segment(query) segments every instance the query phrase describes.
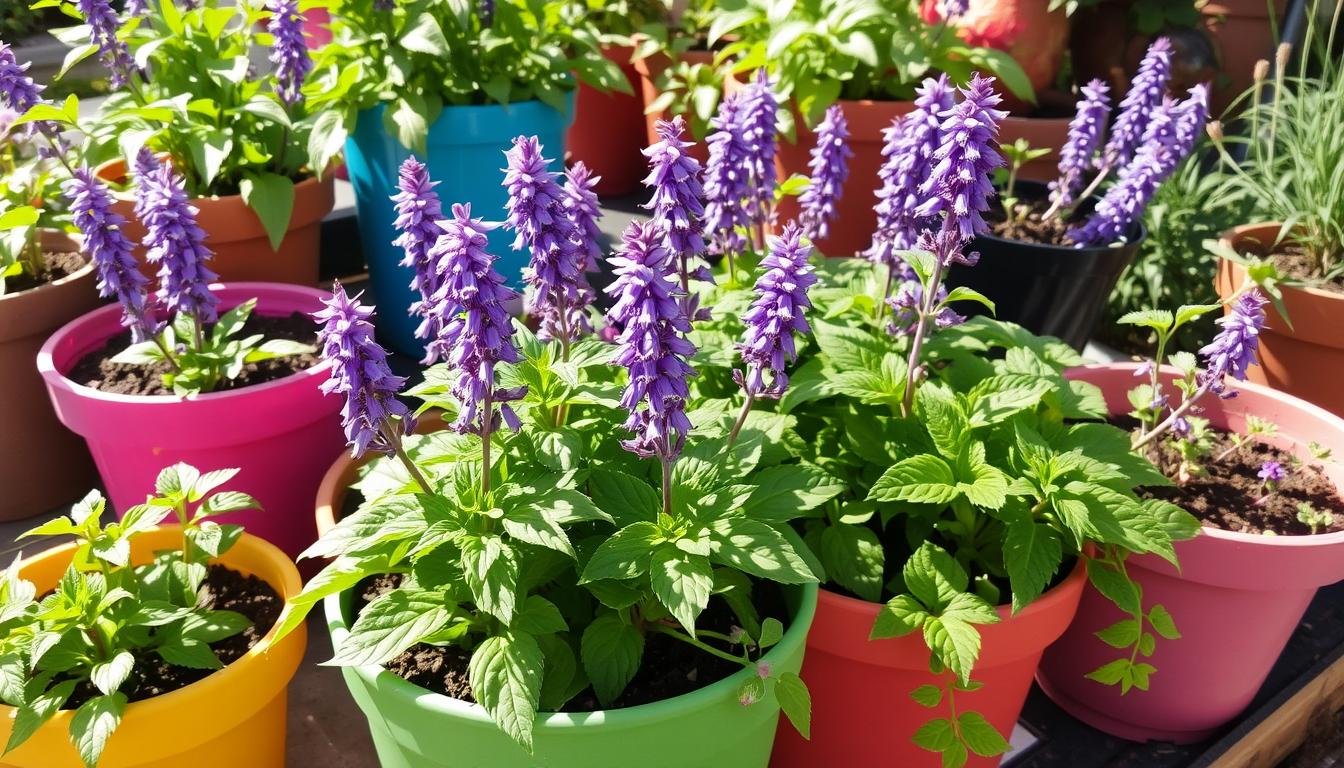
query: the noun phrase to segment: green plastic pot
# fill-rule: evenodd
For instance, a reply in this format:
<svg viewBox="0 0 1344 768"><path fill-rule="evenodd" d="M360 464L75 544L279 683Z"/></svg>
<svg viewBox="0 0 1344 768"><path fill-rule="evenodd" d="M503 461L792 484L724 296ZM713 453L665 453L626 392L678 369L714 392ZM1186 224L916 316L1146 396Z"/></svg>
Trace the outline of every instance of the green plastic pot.
<svg viewBox="0 0 1344 768"><path fill-rule="evenodd" d="M376 665L342 668L347 687L366 717L382 768L633 768L767 768L780 713L771 696L749 707L739 704L735 695L742 682L756 672L748 669L699 690L661 702L610 711L540 714L534 727L534 753L530 755L504 734L478 705L439 695L413 684ZM794 616L782 640L763 657L778 671L800 671L806 636L816 610L817 585L805 585L785 592ZM325 598L325 611L334 644L347 634L350 592Z"/></svg>

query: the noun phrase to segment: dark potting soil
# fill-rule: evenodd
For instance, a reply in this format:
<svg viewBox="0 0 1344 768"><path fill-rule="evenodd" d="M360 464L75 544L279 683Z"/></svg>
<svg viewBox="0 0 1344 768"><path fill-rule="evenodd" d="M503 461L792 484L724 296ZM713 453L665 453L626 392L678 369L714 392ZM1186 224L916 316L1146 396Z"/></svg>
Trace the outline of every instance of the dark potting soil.
<svg viewBox="0 0 1344 768"><path fill-rule="evenodd" d="M1046 220L1042 218L1050 206L1049 199L1033 200L1019 200L1015 207L1015 215L1012 221L1008 221L1000 199L992 203L988 216L988 223L992 234L1001 238L1022 242L1069 247L1073 244L1066 234L1071 224L1058 215Z"/></svg>
<svg viewBox="0 0 1344 768"><path fill-rule="evenodd" d="M277 622L285 602L270 585L256 576L244 574L219 564L210 564L205 580L198 591L198 605L213 610L227 610L240 613L251 621L251 625L239 633L210 644L222 664L226 666L242 657L264 637ZM217 670L187 668L170 664L153 651L138 653L131 676L121 689L132 703L175 691L205 678ZM75 690L64 709L73 709L99 693L91 684L84 684Z"/></svg>
<svg viewBox="0 0 1344 768"><path fill-rule="evenodd" d="M112 363L111 359L131 345L131 333L127 331L112 338L105 344L82 357L66 375L71 381L98 390L113 393L139 396L172 395L171 388L163 386L162 375L172 370L166 362L147 365ZM264 316L253 313L235 339L260 333L265 340L280 339L315 345L316 329L312 318L298 311L286 316ZM315 351L245 365L239 378L222 381L215 391L227 391L276 380L307 369L320 361L319 355Z"/></svg>
<svg viewBox="0 0 1344 768"><path fill-rule="evenodd" d="M603 707L590 687L579 693L562 708L566 712L587 712L630 707L664 700L688 693L728 677L740 670L741 666L713 656L665 635L646 633L645 646L639 671L612 706ZM458 646L438 646L418 643L384 665L389 671L422 688L467 702L475 702L468 676L468 668L471 652ZM757 583L753 596L763 618L772 616L783 620L788 615L782 593L775 583ZM729 634L736 620L732 612L722 600L715 598L697 620L697 628ZM401 575L391 574L368 578L355 588L354 614L374 598L396 587Z"/></svg>
<svg viewBox="0 0 1344 768"><path fill-rule="evenodd" d="M51 283L75 273L87 262L79 252L43 252L43 271L37 276L30 275L25 272L6 280L6 294L16 293Z"/></svg>
<svg viewBox="0 0 1344 768"><path fill-rule="evenodd" d="M1311 528L1298 520L1298 504L1308 502L1317 510L1333 512L1333 525L1318 528L1316 533L1329 533L1344 530L1344 501L1335 485L1318 463L1299 463L1293 454L1265 443L1253 441L1234 450L1225 458L1214 460L1233 446L1230 432L1211 428L1214 447L1202 465L1206 473L1181 480L1179 476L1180 456L1176 449L1165 442L1149 449L1148 456L1160 470L1177 484L1172 487L1143 489L1141 495L1166 500L1181 506L1207 525L1230 531L1249 533L1272 533L1280 535L1311 535ZM1288 474L1270 495L1263 494L1263 482L1257 475L1265 461L1278 461Z"/></svg>
<svg viewBox="0 0 1344 768"><path fill-rule="evenodd" d="M1344 294L1344 276L1328 281L1320 281L1321 275L1315 271L1315 262L1303 248L1290 242L1280 244L1268 243L1264 244L1248 239L1238 244L1238 248L1258 258L1269 258L1279 272L1295 280L1307 283L1323 290Z"/></svg>

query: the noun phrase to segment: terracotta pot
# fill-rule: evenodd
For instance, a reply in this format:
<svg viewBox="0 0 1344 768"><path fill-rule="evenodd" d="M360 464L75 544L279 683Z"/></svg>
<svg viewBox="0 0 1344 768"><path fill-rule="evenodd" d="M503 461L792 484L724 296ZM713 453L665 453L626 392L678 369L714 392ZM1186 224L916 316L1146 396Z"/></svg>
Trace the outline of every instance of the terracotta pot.
<svg viewBox="0 0 1344 768"><path fill-rule="evenodd" d="M1141 589L1144 608L1160 603L1169 611L1183 637L1177 640L1158 640L1153 656L1145 660L1158 670L1150 677L1150 690L1121 694L1118 686L1105 686L1083 676L1117 657L1118 652L1093 635L1127 616L1088 585L1073 625L1045 654L1037 680L1045 692L1068 713L1094 727L1121 738L1189 743L1204 739L1237 716L1252 700L1296 627L1318 588L1344 578L1344 532L1311 536L1264 536L1204 527L1196 538L1175 544L1180 570L1154 555L1128 558L1127 571ZM1279 431L1267 441L1309 460L1308 442L1315 441L1337 452L1344 452L1344 420L1303 401L1255 384L1234 384L1237 397L1229 399L1208 398L1200 403L1214 426L1241 432L1251 414L1276 424ZM1135 384L1136 363L1123 363L1076 368L1069 376L1099 385L1112 413L1123 414L1132 410L1126 394ZM1326 463L1326 472L1336 484L1344 484L1344 464ZM1176 373L1170 369L1164 372L1170 387Z"/></svg>
<svg viewBox="0 0 1344 768"><path fill-rule="evenodd" d="M650 57L634 60L633 65L638 75L640 92L646 109L648 105L654 103L662 95L656 80L671 66L671 60L667 55L660 53ZM645 113L645 146L654 144L659 140L656 130L656 121L670 119L672 115L663 109L652 113ZM713 52L692 50L680 54L680 59L695 64L713 65ZM695 142L688 152L703 164L708 160L707 148L702 137L690 137Z"/></svg>
<svg viewBox="0 0 1344 768"><path fill-rule="evenodd" d="M1253 70L1256 62L1261 59L1272 60L1278 41L1273 34L1273 23L1265 0L1211 0L1199 7L1204 19L1203 25L1212 38L1221 67L1223 77L1216 81L1211 99L1212 115L1218 115L1239 95L1253 84ZM1288 0L1274 0L1275 19L1283 20Z"/></svg>
<svg viewBox="0 0 1344 768"><path fill-rule="evenodd" d="M1267 323L1260 337L1260 366L1252 366L1248 374L1252 380L1308 401L1340 415L1344 415L1344 387L1339 386L1344 374L1344 335L1339 331L1344 325L1344 294L1311 287L1282 286L1285 307L1292 322L1291 329L1271 304L1267 308ZM1258 249L1256 244L1271 245L1277 240L1280 224L1257 224L1238 227L1224 234L1222 241L1240 252ZM1221 298L1229 297L1244 283L1245 271L1240 265L1222 259L1214 283Z"/></svg>
<svg viewBox="0 0 1344 768"><path fill-rule="evenodd" d="M103 768L237 768L283 768L285 761L287 688L305 652L307 627L301 625L278 642L272 630L243 657L197 682L167 694L128 704L99 764ZM67 732L73 712L65 709L44 724L22 746L0 758L0 768L83 768ZM261 578L287 600L298 594L302 585L293 564L277 548L247 533L219 561L235 570ZM24 562L20 575L35 583L39 594L52 590L67 567L75 545L71 544L48 550ZM170 525L147 531L131 540L132 562L148 563L156 551L182 546L181 527ZM16 710L0 705L0 744L8 739Z"/></svg>
<svg viewBox="0 0 1344 768"><path fill-rule="evenodd" d="M899 766L903 768L934 768L941 765L941 757L914 744L910 738L928 720L946 715L943 709L926 709L908 696L919 685L947 683L929 672L929 654L920 633L889 640L869 641L869 634L881 605L822 590L819 595L816 619L808 639L802 675L811 692L813 716L810 742L784 727L777 733L772 768L814 768L818 766ZM971 678L985 684L975 692L955 694L958 711L976 710L1007 738L1019 716L1043 650L1065 631L1073 617L1087 577L1081 559L1065 580L1013 617L1008 606L998 608L1001 623L980 627L983 648ZM999 758L970 757L970 768L989 768L999 763Z"/></svg>
<svg viewBox="0 0 1344 768"><path fill-rule="evenodd" d="M60 424L52 408L36 366L38 350L53 330L100 305L95 285L96 277L92 266L87 264L77 272L52 283L0 297L0 434L0 521L19 519L41 513L78 498L95 479L93 464L83 440ZM62 232L42 232L42 246L49 251L78 251L77 243Z"/></svg>
<svg viewBox="0 0 1344 768"><path fill-rule="evenodd" d="M582 161L595 174L602 177L594 189L601 196L627 195L637 190L646 171L646 163L641 151L645 137L644 103L638 74L631 60L634 48L622 46L603 49L603 56L619 65L623 74L636 90L634 94L624 94L614 91L604 93L583 83L578 88L575 119L566 136L566 145L570 161Z"/></svg>
<svg viewBox="0 0 1344 768"><path fill-rule="evenodd" d="M294 204L288 231L277 250L273 250L259 218L243 201L241 195L192 198L190 203L198 208L197 222L208 235L206 244L215 254L209 265L222 282L258 281L287 283L311 286L318 283L321 221L334 208L334 177L327 173L322 180L310 177L296 184ZM134 215L131 195L119 195L113 206L115 212L127 219L126 234L134 243L140 243L146 231ZM97 172L100 178L113 183L125 184L127 176L125 160L119 159L100 166ZM144 261L144 248L137 245L136 256L141 260L142 272L152 279L156 279L156 269Z"/></svg>

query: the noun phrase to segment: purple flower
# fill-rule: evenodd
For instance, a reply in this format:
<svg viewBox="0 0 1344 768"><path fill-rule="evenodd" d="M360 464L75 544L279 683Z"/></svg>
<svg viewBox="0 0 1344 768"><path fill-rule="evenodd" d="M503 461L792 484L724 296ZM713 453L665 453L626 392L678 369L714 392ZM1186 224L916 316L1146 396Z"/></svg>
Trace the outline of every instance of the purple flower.
<svg viewBox="0 0 1344 768"><path fill-rule="evenodd" d="M142 146L137 153L131 164L132 177L138 188L145 188L155 183L154 178L160 169L160 163L154 152L146 146ZM149 196L142 194L136 194L133 204L133 211L136 218L142 220L145 216L144 206Z"/></svg>
<svg viewBox="0 0 1344 768"><path fill-rule="evenodd" d="M391 11L395 9L396 5L396 0L374 0L373 6L376 10L383 11Z"/></svg>
<svg viewBox="0 0 1344 768"><path fill-rule="evenodd" d="M171 163L163 163L156 172L139 178L137 185L137 202L146 231L143 243L147 248L146 261L159 266L158 275L160 287L156 295L169 313L185 313L203 324L217 321L217 299L208 287L218 276L204 265L214 255L204 244L206 235L196 222L197 209L189 203L182 177L174 173Z"/></svg>
<svg viewBox="0 0 1344 768"><path fill-rule="evenodd" d="M685 121L679 114L671 121L658 121L656 127L660 141L642 151L650 162L651 171L643 183L653 189L652 199L643 206L651 212L653 228L661 234L665 246L675 260L682 292L689 295L691 278L713 283L711 273L698 259L705 250L703 235L703 192L700 180L700 164L685 151L693 143L683 140ZM687 316L696 316L695 299L686 297Z"/></svg>
<svg viewBox="0 0 1344 768"><path fill-rule="evenodd" d="M85 21L89 25L91 42L99 48L102 65L109 71L109 82L113 89L124 87L129 81L135 69L135 65L125 42L118 39L119 21L110 6L109 0L76 0L77 7Z"/></svg>
<svg viewBox="0 0 1344 768"><path fill-rule="evenodd" d="M975 74L966 88L960 88L963 101L942 113L940 146L933 155L936 164L919 191L928 198L916 210L917 216L930 217L942 212L946 215L945 230L956 231L963 242L988 230L981 213L988 210L988 197L993 194L991 173L1005 162L995 147L999 123L1008 113L993 108L1002 101L993 89L994 79Z"/></svg>
<svg viewBox="0 0 1344 768"><path fill-rule="evenodd" d="M1228 376L1240 382L1246 380L1246 372L1250 365L1255 364L1260 332L1265 323L1264 306L1267 302L1257 289L1252 289L1239 296L1230 313L1217 321L1221 329L1212 341L1200 350L1205 359L1205 368L1201 375L1201 381L1211 391L1225 398L1234 396L1236 392L1226 392L1225 381Z"/></svg>
<svg viewBox="0 0 1344 768"><path fill-rule="evenodd" d="M512 247L518 251L525 245L530 249L531 259L523 274L528 287L526 305L528 312L540 319L539 339L573 341L591 328L584 310L592 299L592 291L584 277L585 255L579 242L575 224L567 208L567 196L550 170L536 136L514 138L513 147L506 152L507 167L503 183L508 189L508 225L517 235Z"/></svg>
<svg viewBox="0 0 1344 768"><path fill-rule="evenodd" d="M1129 90L1120 103L1120 112L1116 118L1103 154L1104 163L1111 168L1123 167L1132 161L1140 145L1150 117L1161 107L1171 75L1171 69L1173 48L1168 38L1160 37L1149 46Z"/></svg>
<svg viewBox="0 0 1344 768"><path fill-rule="evenodd" d="M708 159L704 172L704 226L711 236L710 252L717 254L738 253L746 247L746 239L740 230L749 226L750 220L745 201L749 194L748 148L742 138L741 117L742 92L737 92L725 97L710 125L716 130L707 137Z"/></svg>
<svg viewBox="0 0 1344 768"><path fill-rule="evenodd" d="M410 306L410 313L424 318L414 333L417 338L430 342L439 337L441 329L428 310L439 285L435 266L428 253L445 230L436 222L443 217L440 200L434 188L438 183L430 179L426 166L412 156L403 161L399 170L398 193L391 197L397 214L394 225L400 234L392 244L403 249L404 257L399 265L411 268L414 273L410 287L418 292L421 298ZM433 363L437 356L427 355L423 362L427 364Z"/></svg>
<svg viewBox="0 0 1344 768"><path fill-rule="evenodd" d="M794 333L805 334L811 331L804 314L811 304L806 291L818 281L806 261L812 249L796 223L790 222L780 236L770 238L770 251L760 264L763 273L755 285L757 296L742 318L745 329L743 340L738 346L746 369L745 376L735 370L734 375L749 397L777 398L782 395L788 384L786 365L796 359ZM769 385L764 381L767 370L770 375Z"/></svg>
<svg viewBox="0 0 1344 768"><path fill-rule="evenodd" d="M278 95L287 106L291 107L302 101L302 87L306 77L313 66L303 32L304 17L299 9L297 0L269 0L271 15L267 28L273 37L273 45L269 58L275 68Z"/></svg>
<svg viewBox="0 0 1344 768"><path fill-rule="evenodd" d="M943 17L950 20L954 20L966 14L969 10L970 0L940 0L939 5L939 9Z"/></svg>
<svg viewBox="0 0 1344 768"><path fill-rule="evenodd" d="M115 296L122 309L122 325L131 330L134 343L138 343L153 337L157 325L150 319L146 306L146 285L148 281L140 271L132 252L133 247L122 231L125 219L111 210L113 202L112 195L88 168L80 168L62 186L74 224L84 234L83 249L97 270L99 295L105 298Z"/></svg>
<svg viewBox="0 0 1344 768"><path fill-rule="evenodd" d="M620 404L631 412L624 426L635 436L621 443L626 449L644 458L656 456L667 463L677 458L692 427L684 411L689 394L687 379L695 373L687 361L697 350L685 337L692 327L674 294L676 287L671 278L674 256L664 244L665 236L656 223L634 221L625 229L618 253L609 259L616 279L605 291L617 298L606 316L608 325L621 328L615 362L628 370L629 379Z"/></svg>
<svg viewBox="0 0 1344 768"><path fill-rule="evenodd" d="M492 26L495 14L495 0L478 0L478 10L482 27L487 28Z"/></svg>
<svg viewBox="0 0 1344 768"><path fill-rule="evenodd" d="M1068 139L1060 151L1059 178L1050 184L1052 205L1063 208L1072 205L1076 196L1083 188L1104 132L1111 105L1108 86L1102 80L1094 79L1082 88L1075 115L1069 126Z"/></svg>
<svg viewBox="0 0 1344 768"><path fill-rule="evenodd" d="M800 196L799 203L801 210L800 218L805 228L805 235L812 240L825 239L829 234L829 224L836 214L836 205L843 193L843 187L848 175L848 158L854 154L848 145L849 131L843 111L838 104L828 108L816 132L816 143L811 151L809 185Z"/></svg>
<svg viewBox="0 0 1344 768"><path fill-rule="evenodd" d="M1270 460L1263 463L1257 475L1266 485L1282 482L1285 478L1287 473L1285 469L1280 462Z"/></svg>
<svg viewBox="0 0 1344 768"><path fill-rule="evenodd" d="M40 101L44 86L37 85L27 73L30 63L19 64L13 52L8 44L0 42L0 99L15 111L21 114Z"/></svg>
<svg viewBox="0 0 1344 768"><path fill-rule="evenodd" d="M773 205L776 180L775 156L777 147L777 124L778 100L772 90L766 70L762 68L757 70L755 79L746 89L740 109L741 137L746 149L746 165L752 179L747 194L753 205L749 210L749 216L754 223L766 223Z"/></svg>
<svg viewBox="0 0 1344 768"><path fill-rule="evenodd" d="M936 79L926 78L917 92L916 109L907 115L894 121L884 132L883 163L878 172L882 186L876 193L878 201L874 208L877 215L877 225L872 244L865 254L871 261L892 267L899 259L894 255L896 251L915 248L920 234L929 227L928 218L915 213L926 197L919 191L931 174L934 154L941 144L940 115L954 105L954 90L945 74Z"/></svg>
<svg viewBox="0 0 1344 768"><path fill-rule="evenodd" d="M370 450L386 454L394 453L394 440L398 441L397 428L389 419L398 417L402 434L411 434L415 422L406 406L395 397L406 379L394 375L388 366L385 350L374 340L374 327L370 320L375 308L361 305L356 297L348 297L343 286L334 282L331 299L323 299L325 307L312 315L322 327L319 332L323 358L332 362L330 378L320 387L324 394L336 393L346 395L342 411L342 424L354 457L359 458Z"/></svg>
<svg viewBox="0 0 1344 768"><path fill-rule="evenodd" d="M892 311L892 318L887 327L888 333L898 336L910 336L914 334L917 327L923 299L923 288L917 277L912 275L902 281L894 295L885 300ZM944 307L935 313L932 319L936 328L948 328L965 322L965 318L948 307ZM940 302L946 299L948 294L946 289L941 283L934 297Z"/></svg>
<svg viewBox="0 0 1344 768"><path fill-rule="evenodd" d="M494 430L499 416L515 431L521 425L508 403L521 399L527 388L499 389L494 387L496 362L515 363L521 359L513 341L513 325L505 304L517 295L504 285L505 280L493 267L495 257L487 252L487 232L499 225L471 218L470 205L455 204L452 208L453 217L443 222L444 232L430 251L440 282L430 315L438 319L444 331L431 343L431 355L441 355L458 376L450 389L460 405L458 417L450 428L462 433L482 434Z"/></svg>
<svg viewBox="0 0 1344 768"><path fill-rule="evenodd" d="M131 18L143 16L148 12L148 0L127 0L124 10L127 17Z"/></svg>
<svg viewBox="0 0 1344 768"><path fill-rule="evenodd" d="M598 223L600 218L599 199L594 189L602 177L593 175L582 161L577 161L566 171L564 184L565 206L568 217L574 224L583 260L583 268L588 271L596 270L602 254L601 233Z"/></svg>

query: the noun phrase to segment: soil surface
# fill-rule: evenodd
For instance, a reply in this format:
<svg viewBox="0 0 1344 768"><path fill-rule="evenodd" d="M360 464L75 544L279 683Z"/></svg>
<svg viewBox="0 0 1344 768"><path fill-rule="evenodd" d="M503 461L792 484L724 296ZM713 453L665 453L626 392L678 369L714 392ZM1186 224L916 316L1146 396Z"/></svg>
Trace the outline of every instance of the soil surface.
<svg viewBox="0 0 1344 768"><path fill-rule="evenodd" d="M113 393L139 396L172 395L172 389L163 385L162 376L171 370L167 362L146 365L112 363L111 359L131 345L131 333L126 331L110 339L106 344L82 357L66 375L70 380L93 389ZM283 339L315 345L316 327L310 316L296 312L286 316L264 316L253 314L234 338L243 338L260 333L264 340ZM214 391L227 391L276 380L307 369L321 360L315 351L245 365L239 378L222 381Z"/></svg>
<svg viewBox="0 0 1344 768"><path fill-rule="evenodd" d="M665 635L650 632L646 634L645 647L639 671L613 705L605 708L590 688L579 693L562 708L566 712L587 712L630 707L668 699L697 690L734 674L743 667L713 656ZM470 652L458 646L437 646L421 643L411 647L385 665L393 673L420 687L467 702L475 702L468 676ZM697 620L695 627L728 634L736 621L733 614L722 600L714 597ZM787 615L782 594L776 584L757 583L755 596L762 618L772 616L783 620ZM375 598L394 588L400 581L400 575L385 575L368 579L356 587L354 613Z"/></svg>
<svg viewBox="0 0 1344 768"><path fill-rule="evenodd" d="M25 272L6 280L5 291L6 295L27 290L51 283L75 273L87 262L79 252L70 251L68 252L48 252L43 254L44 264L43 272L35 277Z"/></svg>
<svg viewBox="0 0 1344 768"><path fill-rule="evenodd" d="M1050 207L1049 199L1035 200L1019 199L1013 221L1008 221L1000 201L997 197L988 215L988 222L991 233L1001 238L1024 242L1058 246L1071 247L1073 243L1066 234L1071 224L1059 216L1044 220L1043 215Z"/></svg>
<svg viewBox="0 0 1344 768"><path fill-rule="evenodd" d="M1280 272L1294 280L1304 282L1320 289L1337 293L1344 293L1344 275L1332 281L1321 282L1319 273L1314 271L1315 262L1304 249L1290 242L1285 242L1280 244L1268 243L1261 244L1257 241L1247 239L1237 245L1239 249L1259 258L1269 258Z"/></svg>
<svg viewBox="0 0 1344 768"><path fill-rule="evenodd" d="M1329 533L1344 530L1344 498L1319 463L1299 462L1293 454L1265 443L1252 441L1236 449L1220 460L1215 460L1234 445L1229 432L1210 428L1213 438L1213 449L1202 465L1206 473L1180 480L1180 457L1175 448L1164 442L1148 450L1148 455L1162 472L1178 484L1172 487L1143 489L1142 496L1167 500L1184 508L1204 523L1224 530L1248 533L1272 533L1282 535L1311 535L1311 528L1298 520L1298 504L1308 502L1317 510L1333 512L1333 524L1317 528L1316 533ZM1257 475L1266 461L1280 462L1287 474L1272 492L1266 493L1264 483Z"/></svg>
<svg viewBox="0 0 1344 768"><path fill-rule="evenodd" d="M241 658L267 634L277 621L285 602L270 585L258 577L244 574L219 564L210 564L205 580L198 591L198 605L213 610L230 610L244 615L253 623L239 633L210 644L222 664L227 665ZM121 690L131 702L147 699L177 690L205 678L217 670L187 668L166 663L155 651L149 650L138 654L131 676ZM73 709L99 692L91 685L83 685L74 692L64 708Z"/></svg>

